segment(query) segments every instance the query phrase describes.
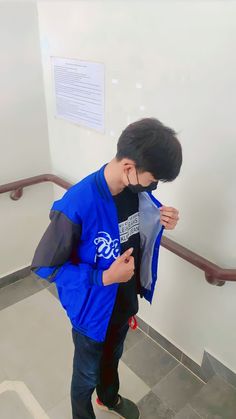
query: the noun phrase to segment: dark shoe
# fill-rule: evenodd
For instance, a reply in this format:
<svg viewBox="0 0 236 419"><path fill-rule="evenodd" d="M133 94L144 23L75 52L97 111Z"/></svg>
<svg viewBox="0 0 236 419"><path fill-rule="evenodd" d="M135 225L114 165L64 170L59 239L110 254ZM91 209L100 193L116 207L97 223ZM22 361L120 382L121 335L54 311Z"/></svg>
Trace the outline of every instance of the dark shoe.
<svg viewBox="0 0 236 419"><path fill-rule="evenodd" d="M136 404L130 400L125 398L120 395L119 394L120 400L119 404L115 405L114 407L110 408L106 406L97 398L96 399L96 405L99 409L103 410L108 411L115 414L119 417L123 419L139 419L140 417L140 412Z"/></svg>

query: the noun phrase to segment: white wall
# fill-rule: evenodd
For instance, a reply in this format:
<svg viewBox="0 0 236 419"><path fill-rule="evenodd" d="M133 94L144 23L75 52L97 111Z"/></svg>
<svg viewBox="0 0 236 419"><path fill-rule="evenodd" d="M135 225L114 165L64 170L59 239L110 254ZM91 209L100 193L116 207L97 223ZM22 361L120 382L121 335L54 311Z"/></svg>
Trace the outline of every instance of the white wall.
<svg viewBox="0 0 236 419"><path fill-rule="evenodd" d="M0 7L0 139L1 152L0 157L0 185L51 171L49 150L46 112L39 40L37 10L35 3L1 2ZM48 218L48 206L53 197L53 188L51 184L47 183L25 188L23 196L19 201L10 200L9 193L0 194L0 278L29 265L32 258L32 252Z"/></svg>
<svg viewBox="0 0 236 419"><path fill-rule="evenodd" d="M225 267L236 268L235 247L235 212L236 196L234 192L236 146L233 141L235 136L235 85L236 63L234 48L236 37L236 3L219 1L168 1L111 1L39 2L38 9L43 70L46 99L50 147L52 159L52 172L75 182L111 159L115 153L117 140L123 128L130 122L144 116L154 116L177 131L183 146L184 162L181 174L173 183L160 185L157 196L163 204L177 207L180 211L181 219L177 229L167 235L216 263ZM233 321L236 315L235 294L235 284L228 283L222 288L213 287L205 281L203 273L164 249L161 249L158 282L152 306L140 299L140 316L192 358L200 365L205 348L231 369L236 371L236 337ZM50 56L55 56L104 62L106 74L105 96L106 112L105 119L106 131L104 135L54 117L54 102ZM56 188L55 198L65 192L61 188ZM118 84L112 84L112 79L118 79Z"/></svg>

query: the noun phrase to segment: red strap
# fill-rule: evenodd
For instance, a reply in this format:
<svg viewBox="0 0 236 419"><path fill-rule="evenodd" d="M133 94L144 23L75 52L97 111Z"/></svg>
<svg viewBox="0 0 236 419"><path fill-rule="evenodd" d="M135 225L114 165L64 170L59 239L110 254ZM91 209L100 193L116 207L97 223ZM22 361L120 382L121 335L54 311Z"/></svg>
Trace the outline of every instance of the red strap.
<svg viewBox="0 0 236 419"><path fill-rule="evenodd" d="M96 401L99 405L104 405L99 399L97 396Z"/></svg>
<svg viewBox="0 0 236 419"><path fill-rule="evenodd" d="M135 317L136 316L133 316L129 318L129 324L130 328L134 330L136 329L138 325L137 320Z"/></svg>

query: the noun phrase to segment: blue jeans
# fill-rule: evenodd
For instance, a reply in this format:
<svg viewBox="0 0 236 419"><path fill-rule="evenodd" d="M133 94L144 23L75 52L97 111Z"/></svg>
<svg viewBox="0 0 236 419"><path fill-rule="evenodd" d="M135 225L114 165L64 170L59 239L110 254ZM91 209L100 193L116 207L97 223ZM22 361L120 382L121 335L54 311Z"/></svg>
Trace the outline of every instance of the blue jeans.
<svg viewBox="0 0 236 419"><path fill-rule="evenodd" d="M117 403L119 387L118 364L123 352L124 341L129 328L128 320L121 325L110 325L107 332L106 338L104 342L98 342L84 335L72 328L72 336L74 344L73 370L70 393L73 419L96 419L91 401L91 397L95 389L99 399L105 406L112 407Z"/></svg>

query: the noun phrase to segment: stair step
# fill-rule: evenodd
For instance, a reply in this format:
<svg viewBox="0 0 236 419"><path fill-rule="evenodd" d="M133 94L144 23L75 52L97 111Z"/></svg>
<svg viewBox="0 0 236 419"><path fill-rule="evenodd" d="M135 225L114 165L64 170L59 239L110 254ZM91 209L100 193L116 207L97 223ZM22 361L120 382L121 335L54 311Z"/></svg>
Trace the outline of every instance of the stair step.
<svg viewBox="0 0 236 419"><path fill-rule="evenodd" d="M189 404L188 404L176 414L173 419L201 419L202 417L197 413L193 410Z"/></svg>
<svg viewBox="0 0 236 419"><path fill-rule="evenodd" d="M236 388L229 384L223 379L219 376L215 374L189 402L189 404L194 411L198 413L201 417L211 419L236 419Z"/></svg>

